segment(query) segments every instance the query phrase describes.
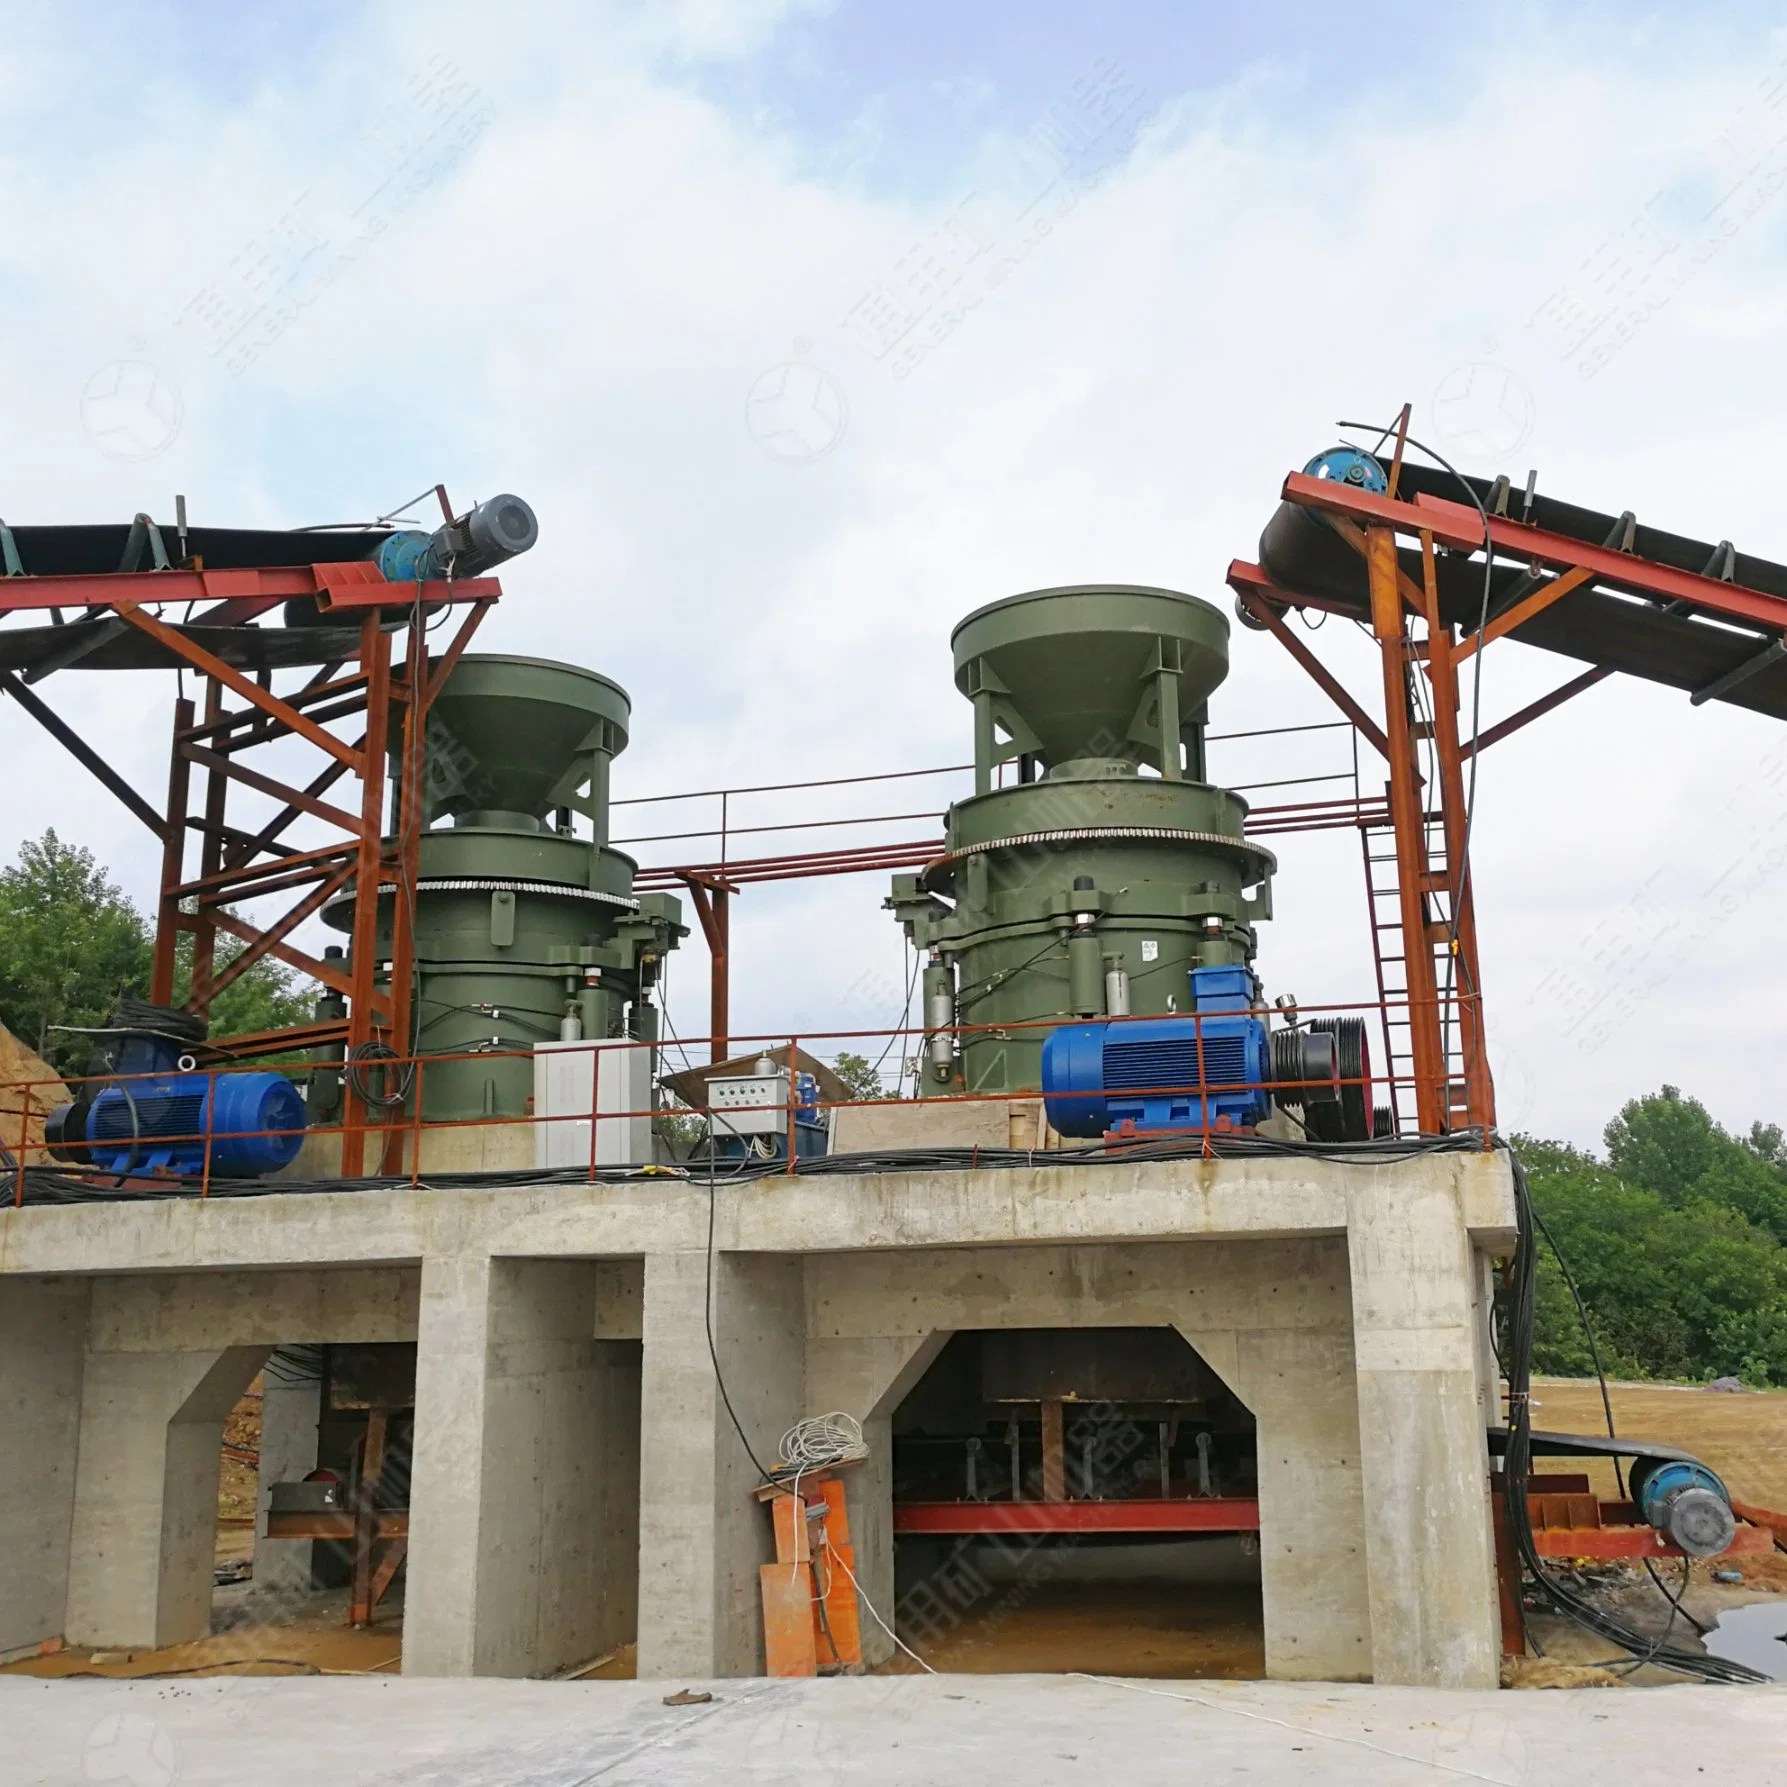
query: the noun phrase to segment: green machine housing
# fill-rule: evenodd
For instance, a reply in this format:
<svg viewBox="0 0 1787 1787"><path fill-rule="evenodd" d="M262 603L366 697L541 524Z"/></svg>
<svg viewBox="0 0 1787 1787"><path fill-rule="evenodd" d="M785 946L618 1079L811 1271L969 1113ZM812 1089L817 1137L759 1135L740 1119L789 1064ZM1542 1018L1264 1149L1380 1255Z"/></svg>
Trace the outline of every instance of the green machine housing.
<svg viewBox="0 0 1787 1787"><path fill-rule="evenodd" d="M461 658L430 708L426 741L423 829L414 921L414 1052L465 1058L423 1063L422 1116L436 1121L523 1116L533 1093L532 1063L509 1052L576 1037L657 1039L657 1014L651 995L663 957L687 933L673 895L633 893L634 859L609 846L609 764L627 745L630 698L617 683L579 666L525 657L469 654ZM389 896L380 901L380 973L389 971ZM340 930L351 926L351 890L323 915ZM590 820L593 837L574 835L573 812Z"/></svg>
<svg viewBox="0 0 1787 1787"><path fill-rule="evenodd" d="M1043 1042L1055 1023L1102 1016L1163 1015L1189 1009L1189 969L1252 963L1256 922L1269 917L1273 856L1243 836L1244 800L1203 780L1206 701L1227 673L1228 621L1218 608L1188 595L1151 587L1087 584L1019 594L974 611L952 634L956 686L974 705L976 791L947 814L945 852L917 875L897 875L888 904L925 958L926 1076L936 1090L952 1082L973 1093L1038 1089ZM996 788L998 765L1016 760L1016 780Z"/></svg>

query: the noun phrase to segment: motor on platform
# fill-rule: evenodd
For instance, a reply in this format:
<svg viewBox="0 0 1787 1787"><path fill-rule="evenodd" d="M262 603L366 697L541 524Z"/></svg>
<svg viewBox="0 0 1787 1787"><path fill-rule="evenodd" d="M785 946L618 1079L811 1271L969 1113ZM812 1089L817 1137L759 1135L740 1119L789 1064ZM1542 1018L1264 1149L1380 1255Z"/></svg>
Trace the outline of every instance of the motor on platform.
<svg viewBox="0 0 1787 1787"><path fill-rule="evenodd" d="M1268 1118L1274 1104L1300 1111L1306 1134L1321 1141L1365 1140L1384 1130L1384 1113L1374 1112L1365 1028L1359 1018L1321 1019L1271 1032L1262 1013L1258 978L1245 966L1205 966L1189 970L1189 1014L1062 1026L1050 1032L1042 1050L1042 1078L1048 1122L1062 1135L1085 1137L1192 1129L1253 1129Z"/></svg>
<svg viewBox="0 0 1787 1787"><path fill-rule="evenodd" d="M190 1014L124 1000L113 1026L84 1032L99 1037L111 1081L50 1112L45 1120L45 1144L53 1158L113 1174L172 1174L196 1176L209 1172L223 1177L259 1177L278 1171L297 1157L306 1127L306 1105L294 1085L283 1075L265 1070L208 1074L196 1070L205 1035L205 1022Z"/></svg>
<svg viewBox="0 0 1787 1787"><path fill-rule="evenodd" d="M1629 1495L1649 1525L1672 1540L1685 1553L1698 1558L1721 1554L1731 1546L1736 1533L1736 1520L1727 1489L1715 1473L1697 1461L1686 1459L1637 1458L1629 1466Z"/></svg>

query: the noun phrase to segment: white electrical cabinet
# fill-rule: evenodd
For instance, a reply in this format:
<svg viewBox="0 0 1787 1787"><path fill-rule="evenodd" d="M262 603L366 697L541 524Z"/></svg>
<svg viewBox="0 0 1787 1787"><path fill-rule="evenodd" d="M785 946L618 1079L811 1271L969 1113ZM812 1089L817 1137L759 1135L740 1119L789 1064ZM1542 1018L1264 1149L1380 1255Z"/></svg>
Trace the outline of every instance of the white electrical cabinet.
<svg viewBox="0 0 1787 1787"><path fill-rule="evenodd" d="M714 1133L739 1136L782 1135L788 1130L790 1091L788 1072L783 1068L772 1073L708 1079L707 1090L710 1124Z"/></svg>
<svg viewBox="0 0 1787 1787"><path fill-rule="evenodd" d="M617 1042L542 1042L534 1053L535 1160L537 1168L588 1166L591 1161L591 1125L594 1120L594 1165L607 1168L645 1165L653 1159L651 1049Z"/></svg>

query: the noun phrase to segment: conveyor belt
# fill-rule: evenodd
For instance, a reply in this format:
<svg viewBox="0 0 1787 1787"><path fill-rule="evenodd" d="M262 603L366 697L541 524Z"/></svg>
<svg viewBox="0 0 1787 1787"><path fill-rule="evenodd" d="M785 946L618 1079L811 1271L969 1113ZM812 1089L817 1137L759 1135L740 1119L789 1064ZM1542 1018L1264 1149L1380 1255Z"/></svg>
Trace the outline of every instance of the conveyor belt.
<svg viewBox="0 0 1787 1787"><path fill-rule="evenodd" d="M1761 626L1742 626L1690 606L1607 591L1590 584L1567 594L1511 631L1508 637L1558 654L1689 692L1702 691L1755 660L1780 636ZM1507 517L1598 547L1612 545L1642 560L1717 579L1787 602L1787 565L1538 494L1529 511L1517 486L1503 498ZM1260 563L1279 588L1366 616L1370 606L1363 559L1317 515L1287 502L1274 513L1260 539ZM1436 575L1442 615L1453 624L1474 631L1481 613L1483 589L1482 557L1441 548L1436 554ZM1711 698L1787 720L1787 659L1787 652ZM1458 503L1463 495L1456 478L1440 469L1404 463L1400 491ZM1492 575L1491 618L1536 586L1504 552ZM1498 487L1487 479L1466 480L1486 506L1495 509ZM1399 553L1404 571L1420 582L1419 553L1407 548Z"/></svg>
<svg viewBox="0 0 1787 1787"><path fill-rule="evenodd" d="M1534 1430L1531 1434L1531 1450L1534 1455L1583 1457L1637 1458L1700 1463L1693 1455L1681 1449L1656 1443L1603 1436L1587 1436ZM1488 1446L1492 1456L1501 1457L1506 1451L1508 1436L1507 1428L1496 1426L1488 1428Z"/></svg>

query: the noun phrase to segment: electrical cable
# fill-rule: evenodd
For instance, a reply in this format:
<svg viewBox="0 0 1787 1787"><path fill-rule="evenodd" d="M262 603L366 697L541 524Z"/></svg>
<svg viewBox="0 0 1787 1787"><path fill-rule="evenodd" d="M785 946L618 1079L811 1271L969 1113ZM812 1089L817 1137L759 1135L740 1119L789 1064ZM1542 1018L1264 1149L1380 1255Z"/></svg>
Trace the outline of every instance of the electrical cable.
<svg viewBox="0 0 1787 1787"><path fill-rule="evenodd" d="M1586 1338L1599 1387L1608 1437L1613 1440L1617 1435L1607 1382L1594 1330L1574 1276L1536 1206L1533 1210L1533 1219L1539 1234L1545 1241L1558 1265L1574 1302L1580 1325ZM1622 1499L1626 1492L1623 1468L1616 1456L1613 1461L1618 1488Z"/></svg>
<svg viewBox="0 0 1787 1787"><path fill-rule="evenodd" d="M898 1030L891 1036L874 1064L874 1070L878 1079L882 1067L896 1042L903 1041L910 1020L912 1000L918 977L919 952L907 936L903 941L903 951L910 956L910 966L905 977L905 996ZM900 1078L903 1087L904 1075L903 1069Z"/></svg>
<svg viewBox="0 0 1787 1787"><path fill-rule="evenodd" d="M779 1443L778 1452L783 1465L796 1467L800 1473L856 1462L868 1456L869 1450L859 1422L845 1411L834 1412L801 1420L784 1433Z"/></svg>
<svg viewBox="0 0 1787 1787"><path fill-rule="evenodd" d="M389 1044L375 1039L357 1045L346 1057L344 1077L353 1093L368 1107L385 1110L397 1109L405 1103L415 1078L416 1066L413 1058L396 1068L382 1064L399 1062L401 1058ZM380 1073L382 1081L381 1089L374 1094L369 1083L369 1071Z"/></svg>
<svg viewBox="0 0 1787 1787"><path fill-rule="evenodd" d="M856 1591L860 1602L867 1610L877 1625L896 1646L910 1657L928 1674L937 1675L938 1671L899 1637L890 1625L883 1619L842 1554L832 1552Z"/></svg>
<svg viewBox="0 0 1787 1787"><path fill-rule="evenodd" d="M1455 975L1462 980L1472 980L1458 950L1458 932L1475 820L1484 650L1480 647L1473 655L1470 763L1462 838L1449 901L1447 964L1447 1011ZM1482 518L1484 555L1483 586L1477 634L1480 641L1487 627L1493 592L1494 553L1493 530L1487 509L1473 485L1446 458L1431 447L1403 431L1401 439L1439 464L1457 483ZM1372 428L1370 423L1340 421L1338 428ZM1378 449L1397 426L1393 425L1379 433ZM1481 998L1481 990L1472 982L1468 989L1469 997ZM1483 1062L1483 1072L1488 1076L1488 1061Z"/></svg>
<svg viewBox="0 0 1787 1787"><path fill-rule="evenodd" d="M759 1459L743 1427L728 1392L719 1360L713 1325L713 1295L717 1193L713 1156L710 1148L706 1181L709 1205L707 1230L704 1296L704 1325L716 1383L728 1416L762 1485L774 1481Z"/></svg>
<svg viewBox="0 0 1787 1787"><path fill-rule="evenodd" d="M1483 650L1474 653L1470 769L1465 806L1465 822L1459 863L1455 866L1456 878L1449 938L1455 955L1459 903L1465 878L1474 821L1479 750ZM1479 513L1483 526L1485 559L1478 636L1486 629L1493 592L1494 549L1492 524L1486 507L1471 482L1436 450L1405 433L1403 439L1440 465L1458 484ZM1371 428L1373 424L1342 421L1336 425L1343 428ZM1380 434L1379 446L1392 430Z"/></svg>
<svg viewBox="0 0 1787 1787"><path fill-rule="evenodd" d="M1382 1165L1437 1153L1482 1151L1483 1137L1478 1129L1463 1129L1433 1136L1374 1138L1357 1142L1328 1142L1241 1135L1201 1135L1109 1149L1096 1141L1037 1154L1035 1150L976 1147L871 1150L801 1158L797 1165L802 1177L1032 1168L1042 1165L1130 1166L1138 1163L1217 1158L1275 1158L1323 1160L1356 1165ZM198 1195L200 1178L175 1176L135 1186L126 1194L95 1182L76 1167L25 1167L25 1204L67 1204L178 1198ZM209 1198L374 1193L415 1189L408 1174L337 1178L272 1178L213 1180ZM545 1185L586 1185L592 1182L585 1167L438 1172L430 1175L426 1188L445 1190L497 1190ZM631 1167L597 1168L595 1184L638 1184L653 1178L696 1179L687 1168ZM743 1162L717 1178L734 1185L786 1174L786 1162L779 1157L762 1163Z"/></svg>
<svg viewBox="0 0 1787 1787"><path fill-rule="evenodd" d="M1548 1571L1537 1552L1527 1497L1532 1460L1531 1367L1536 1326L1537 1230L1528 1180L1518 1156L1510 1149L1509 1158L1515 1194L1517 1243L1509 1287L1507 1441L1503 1461L1503 1490L1508 1530L1536 1591L1560 1614L1625 1650L1641 1663L1654 1663L1673 1672L1717 1683L1764 1683L1770 1678L1748 1666L1671 1646L1666 1633L1654 1639L1641 1634Z"/></svg>
<svg viewBox="0 0 1787 1787"><path fill-rule="evenodd" d="M992 977L972 996L964 996L958 999L956 1009L958 1019L969 1009L1061 946L1062 938L1052 935L1044 947L1016 967L999 973Z"/></svg>
<svg viewBox="0 0 1787 1787"><path fill-rule="evenodd" d="M1607 1379L1592 1321L1571 1269L1543 1218L1535 1206L1533 1213L1536 1228L1552 1253L1572 1297L1580 1324L1589 1348L1598 1383L1608 1437L1617 1438ZM1703 1637L1712 1629L1681 1605L1692 1567L1685 1562L1683 1583L1673 1596L1658 1573L1654 1561L1648 1557L1641 1560L1652 1583L1670 1606L1670 1618L1664 1629L1664 1637L1671 1630L1679 1615ZM1628 1493L1622 1461L1615 1455L1612 1462L1619 1494L1623 1500Z"/></svg>

